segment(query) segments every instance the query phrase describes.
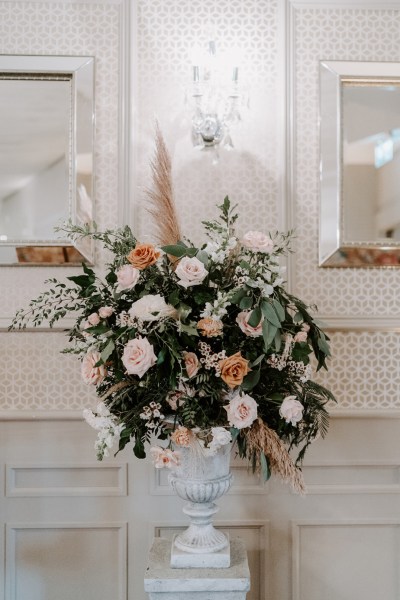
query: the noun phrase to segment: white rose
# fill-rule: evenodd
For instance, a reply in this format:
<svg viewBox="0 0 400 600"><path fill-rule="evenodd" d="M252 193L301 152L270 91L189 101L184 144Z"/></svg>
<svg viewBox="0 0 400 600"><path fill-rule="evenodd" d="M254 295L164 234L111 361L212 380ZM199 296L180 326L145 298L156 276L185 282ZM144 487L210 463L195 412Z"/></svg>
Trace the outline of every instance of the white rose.
<svg viewBox="0 0 400 600"><path fill-rule="evenodd" d="M210 445L209 444L210 449L217 451L218 449L232 441L232 437L230 431L229 431L223 427L212 427L211 430L212 439Z"/></svg>
<svg viewBox="0 0 400 600"><path fill-rule="evenodd" d="M237 394L230 400L229 405L224 407L227 412L228 421L230 425L239 429L249 427L257 417L257 402L250 396L246 394L241 396Z"/></svg>
<svg viewBox="0 0 400 600"><path fill-rule="evenodd" d="M99 315L101 318L105 318L110 317L113 313L114 312L114 308L109 306L104 306L99 309Z"/></svg>
<svg viewBox="0 0 400 600"><path fill-rule="evenodd" d="M285 398L282 403L279 412L281 417L285 419L286 423L290 423L295 426L298 422L302 420L303 412L304 408L302 404L296 399L296 396L292 395Z"/></svg>
<svg viewBox="0 0 400 600"><path fill-rule="evenodd" d="M128 312L131 318L137 318L146 321L155 321L165 317L172 316L175 314L175 310L172 306L167 304L161 295L157 294L158 295L148 295L144 296L132 304L132 306Z"/></svg>
<svg viewBox="0 0 400 600"><path fill-rule="evenodd" d="M154 464L155 468L159 469L165 467L170 469L179 465L179 459L180 457L179 452L168 449L164 449L158 446L150 447L150 454Z"/></svg>
<svg viewBox="0 0 400 600"><path fill-rule="evenodd" d="M242 240L242 245L256 252L269 253L273 251L274 244L270 237L266 235L261 232L255 231L248 231L244 236Z"/></svg>
<svg viewBox="0 0 400 600"><path fill-rule="evenodd" d="M180 261L175 271L176 274L179 279L178 284L186 288L192 286L201 284L208 274L203 263L195 257L191 258L187 257L183 257Z"/></svg>
<svg viewBox="0 0 400 600"><path fill-rule="evenodd" d="M263 316L259 323L256 327L253 327L248 324L248 321L253 311L242 311L237 315L236 322L238 323L239 327L244 334L250 337L257 337L262 336L262 328Z"/></svg>
<svg viewBox="0 0 400 600"><path fill-rule="evenodd" d="M157 359L153 347L146 338L139 337L129 341L124 348L122 359L122 361L126 369L128 374L138 375L140 379L147 371L150 368L156 363Z"/></svg>
<svg viewBox="0 0 400 600"><path fill-rule="evenodd" d="M134 287L138 281L140 275L140 271L136 268L131 265L126 264L121 267L116 273L118 284L118 290L120 291L130 289Z"/></svg>

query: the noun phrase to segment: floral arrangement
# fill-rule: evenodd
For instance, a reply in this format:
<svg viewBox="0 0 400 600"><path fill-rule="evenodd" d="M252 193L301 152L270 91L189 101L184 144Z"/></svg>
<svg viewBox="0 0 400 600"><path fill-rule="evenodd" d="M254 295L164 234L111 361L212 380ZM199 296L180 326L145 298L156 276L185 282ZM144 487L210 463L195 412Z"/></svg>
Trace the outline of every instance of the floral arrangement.
<svg viewBox="0 0 400 600"><path fill-rule="evenodd" d="M81 275L68 277L69 284L50 279L50 288L15 315L11 328L23 328L31 321L35 326L46 320L51 325L71 312L77 317L69 333L69 347L63 351L80 356L83 381L94 386L99 397L97 409L83 411L87 422L98 431L96 449L99 460L115 445L121 451L132 439L135 456L145 458L147 443L156 468L171 467L179 463L179 447L188 446L195 437L207 453L214 453L223 445L236 440L239 454L248 458L267 480L273 472L290 481L297 491L305 491L300 466L307 447L319 435L324 436L328 426L327 402L334 399L329 391L312 380L313 368L325 367L329 351L328 338L314 320L305 304L285 290L280 257L289 250L290 236L250 231L239 239L235 232L236 213L227 196L220 208L220 220L203 222L208 240L199 248L187 240L161 246L139 242L128 227L100 232L96 228L68 226L70 237L89 236L100 242L113 255L103 279L85 263ZM296 446L299 450L296 463L288 452Z"/></svg>

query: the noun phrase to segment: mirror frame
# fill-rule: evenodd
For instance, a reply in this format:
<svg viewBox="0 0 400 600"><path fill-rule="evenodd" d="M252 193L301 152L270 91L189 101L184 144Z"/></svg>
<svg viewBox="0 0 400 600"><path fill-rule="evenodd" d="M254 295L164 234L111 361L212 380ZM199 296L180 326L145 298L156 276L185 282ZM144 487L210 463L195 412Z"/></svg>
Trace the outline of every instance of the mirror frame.
<svg viewBox="0 0 400 600"><path fill-rule="evenodd" d="M54 79L68 76L71 80L71 106L69 127L70 131L68 165L69 196L68 203L68 218L75 224L84 224L78 219L77 209L78 205L77 174L77 158L80 145L80 132L77 126L78 120L89 124L90 130L89 152L91 156L92 170L88 194L92 200L92 220L94 220L94 146L95 138L94 57L88 56L54 56L0 55L0 75L11 78L36 79L41 76L45 79ZM0 266L75 266L80 264L83 260L92 264L94 260L94 246L92 240L88 238L73 244L69 239L61 238L52 240L36 239L27 240L15 239L0 242L0 247L28 248L33 250L32 254L38 253L38 259L33 258L26 262L4 263L0 262ZM42 258L40 254L45 254L47 249L51 250L55 248L54 253L62 257L49 262ZM84 89L90 89L90 95L84 102L80 101L80 92Z"/></svg>
<svg viewBox="0 0 400 600"><path fill-rule="evenodd" d="M319 123L320 143L320 216L319 239L319 267L358 267L367 268L400 267L400 241L376 242L372 241L348 241L344 237L343 182L343 160L342 143L343 135L342 86L343 82L372 83L395 83L400 86L400 63L392 62L320 61L319 69L320 81Z"/></svg>

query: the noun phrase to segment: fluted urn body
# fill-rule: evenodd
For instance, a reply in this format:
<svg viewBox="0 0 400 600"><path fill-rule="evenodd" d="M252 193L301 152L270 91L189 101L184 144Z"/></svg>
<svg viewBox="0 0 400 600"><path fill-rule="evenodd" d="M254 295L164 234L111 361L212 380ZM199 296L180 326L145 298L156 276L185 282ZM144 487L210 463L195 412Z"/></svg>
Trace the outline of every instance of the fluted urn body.
<svg viewBox="0 0 400 600"><path fill-rule="evenodd" d="M219 552L230 545L226 535L220 531L215 529L212 523L212 517L219 510L215 501L226 493L231 486L232 476L230 472L230 457L231 443L221 447L215 454L211 455L204 452L199 444L185 448L179 448L180 458L180 464L169 476L169 482L177 495L188 502L183 509L184 513L190 517L190 526L184 531L175 537L174 544L177 549L186 553L201 555L208 555ZM198 566L202 566L200 561Z"/></svg>

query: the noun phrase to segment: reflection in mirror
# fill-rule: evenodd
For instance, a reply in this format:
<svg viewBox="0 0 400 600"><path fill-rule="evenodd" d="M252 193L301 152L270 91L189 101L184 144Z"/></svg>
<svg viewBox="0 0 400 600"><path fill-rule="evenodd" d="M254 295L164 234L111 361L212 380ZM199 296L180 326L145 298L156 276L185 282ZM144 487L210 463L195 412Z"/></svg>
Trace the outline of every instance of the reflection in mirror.
<svg viewBox="0 0 400 600"><path fill-rule="evenodd" d="M89 57L42 57L0 56L0 264L80 264L82 260L93 261L92 250L89 241L77 248L72 247L70 240L62 239L53 228L70 218L77 225L93 220L93 128L94 124L93 71L93 59Z"/></svg>
<svg viewBox="0 0 400 600"><path fill-rule="evenodd" d="M320 235L320 266L353 267L400 266L400 65L391 63L337 62L321 62L320 140L321 144L321 212Z"/></svg>

